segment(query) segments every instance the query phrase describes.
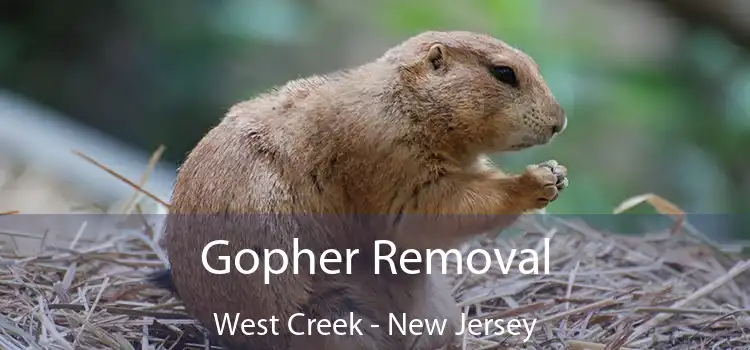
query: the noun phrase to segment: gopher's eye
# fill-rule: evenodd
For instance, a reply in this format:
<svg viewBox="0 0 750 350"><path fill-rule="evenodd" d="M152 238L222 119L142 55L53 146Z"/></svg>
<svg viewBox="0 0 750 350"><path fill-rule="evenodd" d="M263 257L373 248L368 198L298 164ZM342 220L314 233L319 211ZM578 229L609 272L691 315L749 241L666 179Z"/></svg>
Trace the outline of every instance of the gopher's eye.
<svg viewBox="0 0 750 350"><path fill-rule="evenodd" d="M490 69L491 74L498 80L504 83L514 87L518 87L518 82L517 77L513 69L509 67L505 66L491 66Z"/></svg>

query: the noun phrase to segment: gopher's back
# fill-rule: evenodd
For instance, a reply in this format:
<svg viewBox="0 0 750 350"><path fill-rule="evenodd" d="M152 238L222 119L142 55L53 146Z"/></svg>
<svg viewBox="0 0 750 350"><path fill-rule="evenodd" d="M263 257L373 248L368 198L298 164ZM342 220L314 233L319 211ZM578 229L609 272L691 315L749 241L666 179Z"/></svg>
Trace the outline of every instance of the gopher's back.
<svg viewBox="0 0 750 350"><path fill-rule="evenodd" d="M213 246L207 259L214 268L224 268L218 262L217 255L235 256L240 249L249 248L260 254L264 246L269 247L285 232L275 232L265 229L272 220L269 216L253 215L252 212L262 212L266 204L273 203L269 195L281 199L287 197L290 190L289 186L281 182L264 159L261 147L249 152L252 134L243 136L235 126L225 121L210 131L189 155L180 169L173 193L170 213L168 217L162 242L170 261L173 283L188 312L214 333L218 334L215 324L215 314L220 319L226 314L240 313L240 318L262 319L264 315L288 315L294 311L294 299L303 300L305 295L291 295L285 290L283 280L291 280L290 276L278 276L282 281L264 286L257 274L241 275L232 267L231 272L223 275L212 274L202 265L201 254L204 247L214 240L227 240L230 246ZM261 339L256 340L261 348L284 349L283 343L276 347L271 341L277 342L282 339ZM240 336L234 341L222 336L222 344L230 348L244 345ZM269 296L280 296L290 300L268 301ZM240 301L236 296L244 296L245 300Z"/></svg>
<svg viewBox="0 0 750 350"><path fill-rule="evenodd" d="M212 274L202 265L201 254L204 247L214 240L228 240L229 246L213 246L206 260L215 265L221 264L218 256L234 256L242 249L253 249L261 258L263 249L292 250L293 238L299 239L299 247L312 250L315 256L329 247L354 248L373 239L362 235L353 237L343 233L359 229L347 226L345 214L364 201L352 201L353 193L370 191L359 184L372 185L365 177L378 171L372 165L373 147L366 147L367 138L357 136L358 131L367 132L363 126L347 125L347 119L335 119L344 111L331 109L325 104L328 92L325 79L318 79L293 82L278 91L236 105L216 127L209 131L188 156L180 169L173 193L171 209L162 243L170 260L174 285L188 312L194 315L207 327L216 333L215 317L240 312L240 318L260 319L279 318L281 335L254 336L251 340L241 336L225 338L232 346L250 345L265 349L285 349L289 340L284 334L287 318L300 310L315 292L316 278L303 273L294 275L290 267L265 284L262 273L240 274L234 268L227 274ZM356 169L357 182L348 188L343 184L354 174L336 166ZM257 272L266 268L261 260ZM245 267L253 262L243 259ZM273 266L281 262L271 260ZM340 137L346 131L349 137Z"/></svg>

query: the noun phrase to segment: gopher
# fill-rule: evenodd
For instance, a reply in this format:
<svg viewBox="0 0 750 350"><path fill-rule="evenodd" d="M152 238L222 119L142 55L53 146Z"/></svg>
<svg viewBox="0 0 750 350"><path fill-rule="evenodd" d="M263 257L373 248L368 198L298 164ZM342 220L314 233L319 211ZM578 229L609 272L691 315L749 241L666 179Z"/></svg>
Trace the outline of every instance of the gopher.
<svg viewBox="0 0 750 350"><path fill-rule="evenodd" d="M374 274L373 241L388 240L399 250L455 248L478 234L508 227L520 214L549 205L568 184L567 169L553 160L529 166L520 174L507 174L489 164L488 155L547 144L567 127L567 115L548 87L534 60L522 51L488 35L463 31L440 32L432 31L413 36L372 61L354 68L296 80L233 106L217 126L210 130L191 152L179 170L161 244L167 252L170 268L154 275L152 281L173 291L184 303L187 312L201 322L228 349L428 350L455 347L460 312L441 273L404 274L398 269ZM234 259L242 249L262 255L263 250L279 249L291 257L295 245L318 256L325 250L359 249L347 272L344 261L326 264L329 269L342 269L338 274L309 270L318 262L303 256L298 272L289 267L265 284L262 272L212 274L202 263L203 248L216 239L229 242L211 247L205 258L212 266L239 261L248 269L254 264L248 253ZM418 336L388 331L389 316L448 321L444 333ZM307 326L313 321L353 318L359 322L355 333L342 335ZM252 320L245 335L238 328L232 335L220 324L225 315ZM277 254L267 261L260 259L257 271L284 264Z"/></svg>

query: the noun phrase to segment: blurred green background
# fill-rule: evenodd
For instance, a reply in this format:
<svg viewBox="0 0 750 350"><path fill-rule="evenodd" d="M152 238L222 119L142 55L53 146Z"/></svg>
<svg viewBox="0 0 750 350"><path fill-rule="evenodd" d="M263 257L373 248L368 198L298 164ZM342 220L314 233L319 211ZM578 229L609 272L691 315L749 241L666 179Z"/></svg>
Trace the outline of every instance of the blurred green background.
<svg viewBox="0 0 750 350"><path fill-rule="evenodd" d="M621 200L645 192L655 192L692 213L736 213L730 235L743 237L750 211L750 159L742 154L750 148L750 2L743 0L704 1L690 0L476 0L344 1L340 0L108 1L91 0L61 1L4 0L0 2L0 87L20 94L148 152L163 144L168 148L163 159L177 166L184 156L232 104L291 79L366 62L380 55L387 47L423 30L459 29L487 32L533 55L569 116L569 128L554 144L504 157L501 164L509 170L521 170L524 165L554 158L569 166L571 182L568 192L549 208L549 213L610 213Z"/></svg>

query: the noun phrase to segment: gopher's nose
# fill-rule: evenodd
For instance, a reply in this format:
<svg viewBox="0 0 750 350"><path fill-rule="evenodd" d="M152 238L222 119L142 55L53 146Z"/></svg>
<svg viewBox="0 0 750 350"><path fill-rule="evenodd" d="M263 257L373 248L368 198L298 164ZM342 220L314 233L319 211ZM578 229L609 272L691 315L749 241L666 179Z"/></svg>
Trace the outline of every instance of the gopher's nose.
<svg viewBox="0 0 750 350"><path fill-rule="evenodd" d="M566 129L567 125L567 118L565 110L560 106L558 105L555 112L556 116L557 122L553 127L553 134L557 134L561 133Z"/></svg>
<svg viewBox="0 0 750 350"><path fill-rule="evenodd" d="M559 123L554 126L553 127L553 134L557 134L561 133L566 129L567 125L567 117L563 115L562 119L562 123Z"/></svg>

